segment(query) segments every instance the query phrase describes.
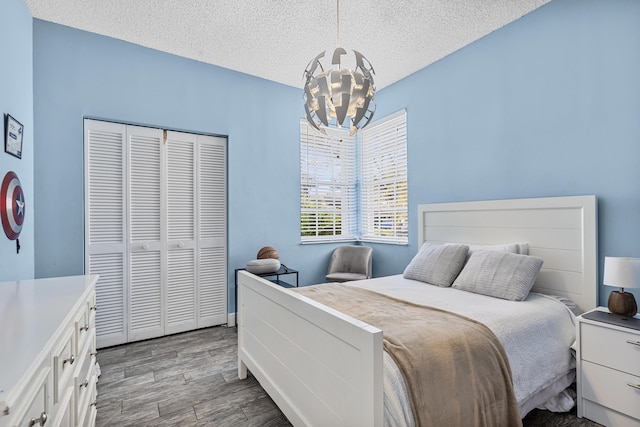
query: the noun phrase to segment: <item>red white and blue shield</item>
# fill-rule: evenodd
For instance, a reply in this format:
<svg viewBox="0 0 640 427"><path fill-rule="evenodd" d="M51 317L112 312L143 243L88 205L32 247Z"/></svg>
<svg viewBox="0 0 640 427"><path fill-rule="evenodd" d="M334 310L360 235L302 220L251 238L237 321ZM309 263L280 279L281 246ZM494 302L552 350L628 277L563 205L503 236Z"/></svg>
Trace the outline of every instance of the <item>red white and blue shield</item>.
<svg viewBox="0 0 640 427"><path fill-rule="evenodd" d="M18 238L22 229L25 213L25 200L20 181L16 174L12 170L5 175L0 188L0 216L2 221L2 225L5 233L10 240L14 240Z"/></svg>

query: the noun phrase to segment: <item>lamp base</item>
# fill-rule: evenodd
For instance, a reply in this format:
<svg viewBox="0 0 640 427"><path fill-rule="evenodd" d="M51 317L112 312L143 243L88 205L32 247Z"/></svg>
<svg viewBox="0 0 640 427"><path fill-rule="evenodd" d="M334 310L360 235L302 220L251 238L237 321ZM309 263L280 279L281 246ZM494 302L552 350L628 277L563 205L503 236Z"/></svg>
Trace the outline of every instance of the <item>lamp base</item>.
<svg viewBox="0 0 640 427"><path fill-rule="evenodd" d="M637 312L637 306L636 301L634 295L628 292L612 291L609 296L608 303L608 308L611 313L620 314L618 315L633 317Z"/></svg>

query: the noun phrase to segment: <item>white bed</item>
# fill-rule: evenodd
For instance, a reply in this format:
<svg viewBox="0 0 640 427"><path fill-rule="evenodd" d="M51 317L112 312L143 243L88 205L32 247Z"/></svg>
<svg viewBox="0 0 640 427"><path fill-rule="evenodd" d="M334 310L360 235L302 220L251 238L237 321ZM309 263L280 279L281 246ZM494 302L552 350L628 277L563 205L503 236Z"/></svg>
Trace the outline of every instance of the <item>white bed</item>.
<svg viewBox="0 0 640 427"><path fill-rule="evenodd" d="M384 425L382 331L248 273L242 272L238 276L239 300L238 327L239 334L238 353L240 378L246 377L248 368L294 425L363 425L380 426ZM529 244L529 253L544 259L544 264L532 291L569 297L584 310L596 307L596 200L594 196L569 197L419 205L419 245L426 241L456 242L470 244L499 244L509 242L525 242ZM513 384L517 395L519 384ZM384 283L384 278L371 283Z"/></svg>

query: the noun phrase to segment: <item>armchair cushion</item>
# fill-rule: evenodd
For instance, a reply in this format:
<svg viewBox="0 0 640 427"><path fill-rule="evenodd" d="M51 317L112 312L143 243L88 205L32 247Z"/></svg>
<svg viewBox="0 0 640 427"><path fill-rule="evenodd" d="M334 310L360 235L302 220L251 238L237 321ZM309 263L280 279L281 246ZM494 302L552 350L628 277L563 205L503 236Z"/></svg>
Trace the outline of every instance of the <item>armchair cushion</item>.
<svg viewBox="0 0 640 427"><path fill-rule="evenodd" d="M332 254L325 279L330 282L342 282L354 280L359 280L371 278L372 262L372 248L367 246L355 245L349 245L336 248Z"/></svg>

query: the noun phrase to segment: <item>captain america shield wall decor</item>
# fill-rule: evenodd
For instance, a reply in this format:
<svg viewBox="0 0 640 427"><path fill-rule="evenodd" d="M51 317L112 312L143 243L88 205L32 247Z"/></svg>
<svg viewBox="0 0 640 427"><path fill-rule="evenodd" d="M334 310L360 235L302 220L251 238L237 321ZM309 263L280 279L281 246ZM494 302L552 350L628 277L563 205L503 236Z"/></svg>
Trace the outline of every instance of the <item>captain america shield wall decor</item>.
<svg viewBox="0 0 640 427"><path fill-rule="evenodd" d="M10 240L15 240L19 237L22 227L25 215L25 199L19 178L14 171L9 171L5 176L0 187L0 216L2 221L2 225L5 233Z"/></svg>

